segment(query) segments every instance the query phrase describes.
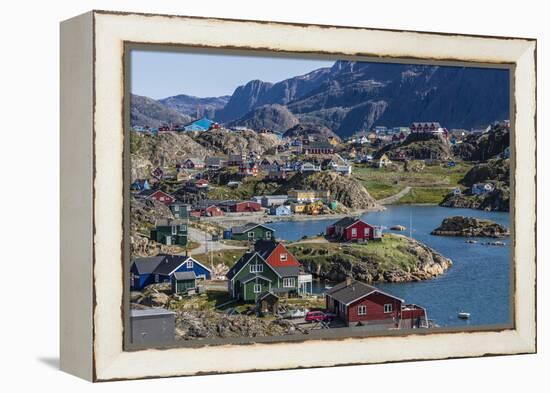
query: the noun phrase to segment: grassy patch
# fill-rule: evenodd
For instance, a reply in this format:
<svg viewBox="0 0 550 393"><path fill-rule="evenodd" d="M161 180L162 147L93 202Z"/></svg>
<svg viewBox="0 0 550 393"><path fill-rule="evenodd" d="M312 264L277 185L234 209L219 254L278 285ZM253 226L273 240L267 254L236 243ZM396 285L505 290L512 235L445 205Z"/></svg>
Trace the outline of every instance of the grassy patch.
<svg viewBox="0 0 550 393"><path fill-rule="evenodd" d="M215 264L223 264L231 268L239 258L244 254L246 250L224 250L222 251L212 252L213 262ZM210 265L210 253L207 254L201 254L193 255L193 258L197 259L199 262Z"/></svg>
<svg viewBox="0 0 550 393"><path fill-rule="evenodd" d="M443 201L444 197L450 192L450 188L424 187L418 187L416 188L412 188L410 192L397 201L396 203L401 204L418 204L422 203L429 204L438 204Z"/></svg>
<svg viewBox="0 0 550 393"><path fill-rule="evenodd" d="M408 240L404 237L391 234L385 234L381 242L372 241L367 244L342 244L338 243L320 244L305 244L289 245L289 250L303 263L311 262L320 265L332 263L336 260L351 263L368 262L376 264L383 270L389 270L398 268L409 271L416 267L419 262L416 255L410 252Z"/></svg>
<svg viewBox="0 0 550 393"><path fill-rule="evenodd" d="M204 294L191 296L187 297L183 297L180 301L170 303L170 309L174 310L185 311L194 311L213 310L218 306L223 304L231 300L228 293L223 291L209 291Z"/></svg>
<svg viewBox="0 0 550 393"><path fill-rule="evenodd" d="M374 168L362 165L355 167L353 176L360 181L375 199L382 199L395 194L407 186L413 187L410 193L397 202L400 203L440 203L451 188L459 186L458 182L463 178L466 173L472 166L472 164L460 162L453 167L448 167L444 164L438 165L426 165L421 172L409 172L393 170L389 168Z"/></svg>

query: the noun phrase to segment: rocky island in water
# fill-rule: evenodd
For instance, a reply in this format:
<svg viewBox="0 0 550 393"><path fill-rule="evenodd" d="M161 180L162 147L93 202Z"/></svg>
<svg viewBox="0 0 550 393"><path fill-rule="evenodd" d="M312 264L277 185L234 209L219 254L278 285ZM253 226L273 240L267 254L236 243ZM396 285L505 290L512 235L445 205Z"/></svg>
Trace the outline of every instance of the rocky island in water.
<svg viewBox="0 0 550 393"><path fill-rule="evenodd" d="M483 237L500 238L508 236L510 234L508 229L502 225L490 220L476 218L472 217L455 216L444 219L441 225L430 233L433 235L446 236L479 237Z"/></svg>

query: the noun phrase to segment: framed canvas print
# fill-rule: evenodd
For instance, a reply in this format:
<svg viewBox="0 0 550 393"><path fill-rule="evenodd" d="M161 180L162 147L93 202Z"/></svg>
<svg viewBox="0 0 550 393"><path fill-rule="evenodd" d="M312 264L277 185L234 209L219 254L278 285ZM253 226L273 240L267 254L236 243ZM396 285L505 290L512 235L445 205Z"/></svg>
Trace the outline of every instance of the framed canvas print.
<svg viewBox="0 0 550 393"><path fill-rule="evenodd" d="M536 100L536 43L535 39L481 36L94 11L61 23L61 368L91 381L177 376L526 353L536 352Z"/></svg>

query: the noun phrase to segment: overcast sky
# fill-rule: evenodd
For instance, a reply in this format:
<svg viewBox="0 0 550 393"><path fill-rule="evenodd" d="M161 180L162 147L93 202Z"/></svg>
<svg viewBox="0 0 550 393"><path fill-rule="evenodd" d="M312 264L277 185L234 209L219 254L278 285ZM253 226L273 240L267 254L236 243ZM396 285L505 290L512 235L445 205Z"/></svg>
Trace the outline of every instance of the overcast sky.
<svg viewBox="0 0 550 393"><path fill-rule="evenodd" d="M131 87L132 93L158 99L180 94L184 94L203 97L231 95L236 87L244 84L253 79L258 79L268 82L277 82L292 77L304 74L322 67L330 67L335 61L273 57L210 54L200 53L139 51L135 50L131 54Z"/></svg>

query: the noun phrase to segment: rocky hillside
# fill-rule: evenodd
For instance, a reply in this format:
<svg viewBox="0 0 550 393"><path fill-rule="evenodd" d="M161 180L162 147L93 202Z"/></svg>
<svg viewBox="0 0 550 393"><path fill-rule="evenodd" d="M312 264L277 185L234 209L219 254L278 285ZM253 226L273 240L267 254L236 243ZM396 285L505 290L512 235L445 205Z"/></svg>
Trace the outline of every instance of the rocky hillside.
<svg viewBox="0 0 550 393"><path fill-rule="evenodd" d="M204 116L210 118L214 118L216 110L219 110L225 106L229 100L230 96L212 97L205 97L203 98L183 94L165 98L157 101L162 104L192 118L197 118L197 110L199 110L199 117Z"/></svg>
<svg viewBox="0 0 550 393"><path fill-rule="evenodd" d="M504 152L505 149L510 146L510 130L509 125L499 123L492 126L489 132L479 135L470 135L461 143L454 146L453 149L456 156L469 161L485 161L494 157Z"/></svg>
<svg viewBox="0 0 550 393"><path fill-rule="evenodd" d="M224 129L218 129L193 135L193 140L204 148L208 150L209 154L216 154L220 153L227 154L236 154L254 152L261 154L274 154L277 146L282 142L275 135L266 133L259 134L253 131L234 132Z"/></svg>
<svg viewBox="0 0 550 393"><path fill-rule="evenodd" d="M399 282L418 281L433 278L443 273L452 265L452 261L425 245L411 238L399 235L385 235L381 242L371 242L365 245L355 245L344 247L336 243L320 244L297 244L289 246L290 250L303 264L305 269L317 277L332 281L341 281L349 276L365 282Z"/></svg>
<svg viewBox="0 0 550 393"><path fill-rule="evenodd" d="M300 121L284 106L276 104L259 106L245 115L237 121L229 122L228 127L239 126L243 126L255 130L259 130L264 128L280 132L284 132L290 128L295 126Z"/></svg>
<svg viewBox="0 0 550 393"><path fill-rule="evenodd" d="M340 141L340 137L336 134L329 128L325 126L316 124L308 123L301 123L289 129L284 133L284 137L292 137L290 138L300 137L304 138L310 136L320 140L326 140L333 137Z"/></svg>
<svg viewBox="0 0 550 393"><path fill-rule="evenodd" d="M285 194L291 189L324 190L329 190L331 198L339 202L347 208L356 209L367 209L372 210L379 209L383 209L368 192L362 184L358 180L349 177L345 177L333 172L324 171L308 175L297 173L274 193L279 194Z"/></svg>
<svg viewBox="0 0 550 393"><path fill-rule="evenodd" d="M149 135L135 132L131 132L131 179L147 178L152 170L158 166L163 166L172 167L187 157L192 157L205 158L210 152L208 149L195 142L189 133L164 132L157 136Z"/></svg>
<svg viewBox="0 0 550 393"><path fill-rule="evenodd" d="M494 185L494 190L486 194L480 195L471 195L467 190L460 195L448 194L440 205L445 207L466 208L470 208L491 211L509 211L510 207L510 164L509 159L494 159L484 163L477 164L468 171L460 183L469 188L476 183L484 183L489 182Z"/></svg>
<svg viewBox="0 0 550 393"><path fill-rule="evenodd" d="M494 159L484 163L477 164L468 171L460 182L462 184L469 187L476 183L485 182L493 182L495 183L500 182L507 186L510 184L510 159Z"/></svg>
<svg viewBox="0 0 550 393"><path fill-rule="evenodd" d="M152 200L144 200L131 198L130 240L131 252L132 258L140 256L153 256L161 253L171 253L182 252L179 247L163 245L150 240L148 237L151 229L154 228L155 222L160 219L173 218L171 211L167 206L159 202Z"/></svg>
<svg viewBox="0 0 550 393"><path fill-rule="evenodd" d="M509 236L509 230L505 227L493 221L489 220L480 219L472 217L455 216L451 217L445 218L439 227L435 229L431 232L432 235L445 236L478 237L488 237L497 238Z"/></svg>
<svg viewBox="0 0 550 393"><path fill-rule="evenodd" d="M442 160L447 160L452 159L453 155L451 145L447 139L436 135L420 134L409 134L403 142L390 144L377 151L374 155L375 158L379 158L383 154L391 154L399 152L402 153L407 157L417 160L431 159Z"/></svg>
<svg viewBox="0 0 550 393"><path fill-rule="evenodd" d="M191 121L191 117L181 113L176 110L164 105L153 99L147 97L135 95L131 95L131 104L130 121L132 126L141 126L158 127L167 124L184 124Z"/></svg>

